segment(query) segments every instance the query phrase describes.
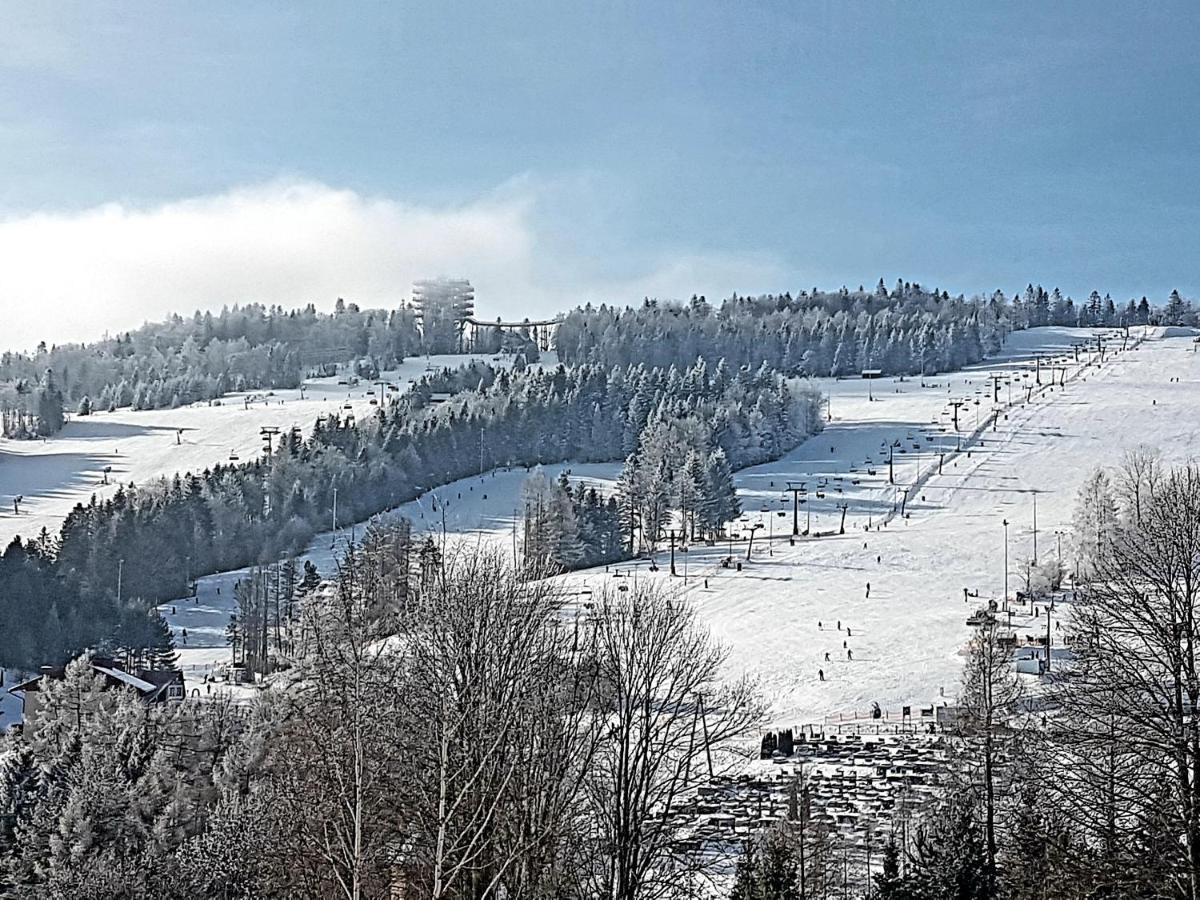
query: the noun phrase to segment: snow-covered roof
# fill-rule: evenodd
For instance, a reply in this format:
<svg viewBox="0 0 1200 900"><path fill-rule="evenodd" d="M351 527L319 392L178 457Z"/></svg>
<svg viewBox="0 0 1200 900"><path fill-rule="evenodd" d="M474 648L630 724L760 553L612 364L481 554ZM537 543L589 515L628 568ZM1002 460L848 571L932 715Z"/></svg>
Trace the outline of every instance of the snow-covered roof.
<svg viewBox="0 0 1200 900"><path fill-rule="evenodd" d="M97 665L93 665L93 669L128 685L143 693L150 693L156 691L158 686L119 669L101 666Z"/></svg>

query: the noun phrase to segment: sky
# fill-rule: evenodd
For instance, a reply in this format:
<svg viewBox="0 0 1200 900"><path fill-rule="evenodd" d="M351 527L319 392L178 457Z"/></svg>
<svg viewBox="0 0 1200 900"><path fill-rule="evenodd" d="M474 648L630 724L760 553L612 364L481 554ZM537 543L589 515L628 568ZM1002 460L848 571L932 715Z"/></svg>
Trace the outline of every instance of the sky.
<svg viewBox="0 0 1200 900"><path fill-rule="evenodd" d="M93 338L176 312L254 301L330 309L338 296L366 305L400 303L416 278L452 274L472 279L481 315L523 316L558 311L579 304L867 285L902 278L969 294L1041 283L1080 297L1095 289L1119 299L1200 294L1200 54L1200 16L1194 3L705 2L320 3L0 2L0 349Z"/></svg>

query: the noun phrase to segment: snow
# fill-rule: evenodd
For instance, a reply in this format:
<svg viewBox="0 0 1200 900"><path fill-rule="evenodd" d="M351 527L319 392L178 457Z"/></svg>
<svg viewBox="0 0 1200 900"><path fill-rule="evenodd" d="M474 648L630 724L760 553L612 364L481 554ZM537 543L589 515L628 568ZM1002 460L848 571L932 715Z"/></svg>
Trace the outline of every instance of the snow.
<svg viewBox="0 0 1200 900"><path fill-rule="evenodd" d="M227 394L215 405L204 402L169 410L134 410L129 408L72 418L59 434L43 442L0 439L0 550L16 536L35 538L43 527L53 535L76 503L86 503L93 494L102 499L116 491L118 483L146 485L159 478L189 471L199 472L218 463L251 459L262 451L261 427L277 427L284 431L298 425L307 434L318 416L336 412L346 415L348 403L358 419L370 414L377 385L363 381L355 386L337 384L344 376L306 380L302 399L300 388ZM382 373L382 379L403 389L430 370L457 367L471 360L492 361L498 358L490 355L445 355L406 359L397 369ZM13 497L23 497L19 515L14 514ZM497 359L509 366L514 357L506 355ZM109 485L103 484L107 467Z"/></svg>
<svg viewBox="0 0 1200 900"><path fill-rule="evenodd" d="M1117 464L1124 450L1143 444L1160 449L1168 463L1187 460L1200 435L1200 354L1190 334L1166 336L1161 329L1135 329L1136 348L1114 354L1120 339L1109 340L1105 365L1076 365L1071 347L1090 335L1080 330L1049 328L1014 334L1000 357L968 371L923 379L823 380L820 386L831 394L833 419L822 433L780 460L738 472L736 480L745 514L737 540L677 553L677 577L671 578L666 547L656 553L657 573L644 561L561 576L566 590L580 594L627 577L664 579L695 604L702 620L729 649L728 673L757 677L778 726L862 718L875 700L893 720L902 707L952 701L958 687L969 614L1004 590L1004 518L1008 525L1010 595L1020 587L1019 562L1032 554L1033 496L1037 490L1038 557L1056 554L1059 533L1069 530L1076 491L1093 466ZM458 481L394 511L461 547L492 546L514 553L523 468ZM200 579L198 595L163 607L174 630L189 683L229 657L223 633L233 606L233 585L245 570ZM800 529L811 506L812 531L828 536L791 540L792 497L783 490L789 480L808 482L810 502L801 508ZM1044 390L1025 405L1019 385L1036 381L1035 352L1067 366L1067 388L1049 387L1049 363L1043 363ZM343 547L360 526L316 538L309 555L325 575L332 571L333 544ZM1013 376L1013 408L971 442L969 437L991 412L992 374L1001 374L1001 409L1007 404L1009 387L1002 379ZM551 478L564 468L607 489L615 480L619 464L547 466ZM1046 618L1018 608L1012 625L1019 634L1044 634ZM912 492L905 519L892 511L899 491L919 478L923 483ZM946 404L953 399L967 399L960 411L961 454ZM888 484L885 447L898 440L894 481ZM748 529L759 522L751 560L746 562ZM837 535L841 503L847 504L846 533ZM731 555L744 569L721 568L721 558ZM936 472L938 451L946 452L942 475ZM1069 535L1062 537L1064 558L1070 564ZM964 586L980 594L964 603Z"/></svg>
<svg viewBox="0 0 1200 900"><path fill-rule="evenodd" d="M105 667L97 665L93 665L94 669L127 685L134 688L142 693L148 693L157 690L156 686L136 676L117 668Z"/></svg>

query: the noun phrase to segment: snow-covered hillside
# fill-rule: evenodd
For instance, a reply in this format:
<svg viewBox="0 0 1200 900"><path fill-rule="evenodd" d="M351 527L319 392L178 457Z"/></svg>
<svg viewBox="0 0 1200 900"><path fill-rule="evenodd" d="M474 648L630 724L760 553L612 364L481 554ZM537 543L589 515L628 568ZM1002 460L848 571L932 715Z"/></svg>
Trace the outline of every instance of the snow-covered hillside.
<svg viewBox="0 0 1200 900"><path fill-rule="evenodd" d="M1200 400L1200 359L1191 335L1166 336L1152 329L1133 333L1144 342L1120 354L1120 338L1106 342L1106 362L1098 367L1090 350L1076 364L1073 346L1089 336L1085 331L1048 328L1014 334L1003 356L971 371L933 378L822 381L831 396L833 419L822 433L779 461L741 471L736 478L744 512L736 541L677 553L675 579L669 576L669 552L660 550L655 574L645 562L563 576L564 584L582 596L622 577L667 579L697 605L703 618L730 648L729 672L759 677L778 721L786 724L864 712L874 700L893 713L903 704L927 704L956 692L968 616L976 601L964 603L963 588L998 597L1004 583L1004 519L1008 518L1010 593L1018 588L1020 562L1032 554L1034 492L1038 492L1038 556L1057 553L1058 533L1068 529L1076 490L1092 466L1116 463L1124 449L1141 444L1159 447L1170 461L1191 454L1200 425L1193 412ZM461 544L487 543L516 552L515 522L524 470L495 472L449 485L393 512ZM223 638L238 572L202 578L197 599L165 605L190 676L228 655ZM789 481L806 482L808 501L801 509L800 526L828 536L791 540L792 495L784 492ZM566 465L574 477L611 485L618 465ZM326 574L331 570L333 536L317 538L309 555ZM1000 376L998 425L968 439L993 408L993 375ZM949 402L963 399L956 435ZM917 478L901 518L893 509ZM756 523L753 554L746 562L747 536ZM720 566L726 555L743 564L742 571ZM894 484L888 483L888 446L894 458ZM1040 394L1034 354L1043 356ZM838 535L843 503L846 507L846 534ZM1032 402L1022 402L1026 384L1034 386ZM336 536L339 546L351 537L349 527Z"/></svg>
<svg viewBox="0 0 1200 900"><path fill-rule="evenodd" d="M363 417L371 412L379 387L366 382L351 386L334 377L307 380L303 389L228 394L214 404L199 403L171 410L135 410L127 408L71 420L59 434L43 442L0 439L0 549L15 536L35 537L44 526L53 535L76 503L86 502L93 493L101 498L114 492L118 483L144 485L158 478L188 471L198 472L217 463L250 459L262 449L261 427L274 427L285 430L297 426L308 432L318 416L336 412ZM470 360L512 362L512 356L451 355L410 358L397 369L383 373L382 379L402 391L428 371L456 367ZM22 497L19 515L14 514L13 498Z"/></svg>

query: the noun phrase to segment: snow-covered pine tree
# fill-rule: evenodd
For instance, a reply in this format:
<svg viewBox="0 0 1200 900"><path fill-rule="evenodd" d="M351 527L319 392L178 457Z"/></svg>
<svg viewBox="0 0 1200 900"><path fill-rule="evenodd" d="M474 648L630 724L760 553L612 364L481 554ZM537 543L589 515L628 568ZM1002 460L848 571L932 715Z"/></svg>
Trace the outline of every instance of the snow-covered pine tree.
<svg viewBox="0 0 1200 900"><path fill-rule="evenodd" d="M733 474L724 451L719 447L709 454L706 467L708 523L710 530L715 532L721 530L725 524L738 518L742 513L733 480Z"/></svg>

